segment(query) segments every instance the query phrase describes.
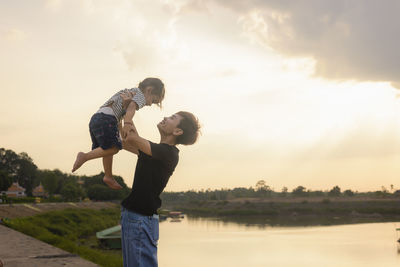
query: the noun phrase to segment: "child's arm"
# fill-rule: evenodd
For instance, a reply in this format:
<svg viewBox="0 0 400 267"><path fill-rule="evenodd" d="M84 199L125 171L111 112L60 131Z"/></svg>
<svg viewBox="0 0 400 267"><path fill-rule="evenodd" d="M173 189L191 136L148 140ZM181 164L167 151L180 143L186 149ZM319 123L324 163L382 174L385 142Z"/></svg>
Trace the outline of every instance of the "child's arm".
<svg viewBox="0 0 400 267"><path fill-rule="evenodd" d="M134 124L133 123L132 119L134 115L137 108L137 106L136 102L133 101L132 100L128 106L126 113L124 116L124 125L122 131L122 139L125 139L129 130L129 127Z"/></svg>
<svg viewBox="0 0 400 267"><path fill-rule="evenodd" d="M133 97L136 94L129 92L121 94L122 100L123 98L123 106L126 110L126 112L123 119L124 121L124 125L122 129L120 132L123 140L124 139L125 139L127 135L128 127L130 125L132 125L132 119L138 106L137 105L135 101L132 101Z"/></svg>
<svg viewBox="0 0 400 267"><path fill-rule="evenodd" d="M135 101L131 101L128 106L126 110L126 112L124 116L124 122L132 122L132 119L138 106Z"/></svg>

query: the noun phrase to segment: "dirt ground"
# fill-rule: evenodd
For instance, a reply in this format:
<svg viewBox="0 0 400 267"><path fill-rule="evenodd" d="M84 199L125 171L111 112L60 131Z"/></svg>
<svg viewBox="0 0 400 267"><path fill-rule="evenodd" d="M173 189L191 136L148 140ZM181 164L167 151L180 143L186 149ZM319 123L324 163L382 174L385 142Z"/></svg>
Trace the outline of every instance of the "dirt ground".
<svg viewBox="0 0 400 267"><path fill-rule="evenodd" d="M13 205L5 204L0 204L0 218L5 218L14 219L12 218L31 216L41 213L56 210L60 210L70 208L86 208L93 209L114 208L120 205L115 203L109 202L66 202L62 203L41 203L35 204L31 203L21 204L11 204Z"/></svg>
<svg viewBox="0 0 400 267"><path fill-rule="evenodd" d="M65 251L23 234L4 226L0 225L0 260L4 265L4 267L50 266L55 267L61 266L66 267L72 267L76 266L83 267L94 267L98 265L83 259L78 256Z"/></svg>

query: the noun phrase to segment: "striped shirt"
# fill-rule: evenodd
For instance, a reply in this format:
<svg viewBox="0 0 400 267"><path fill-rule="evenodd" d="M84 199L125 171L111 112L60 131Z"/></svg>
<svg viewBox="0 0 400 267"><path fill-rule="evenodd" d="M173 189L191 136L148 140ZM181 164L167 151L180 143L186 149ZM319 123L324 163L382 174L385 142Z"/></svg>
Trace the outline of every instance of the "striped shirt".
<svg viewBox="0 0 400 267"><path fill-rule="evenodd" d="M115 94L105 103L99 108L103 108L108 107L110 106L114 114L118 121L120 121L124 115L125 115L126 111L123 107L123 100L120 94L130 92L134 94L134 95L132 99L137 105L139 110L141 108L146 105L145 97L141 90L138 88L130 88L132 89L127 89L121 90Z"/></svg>

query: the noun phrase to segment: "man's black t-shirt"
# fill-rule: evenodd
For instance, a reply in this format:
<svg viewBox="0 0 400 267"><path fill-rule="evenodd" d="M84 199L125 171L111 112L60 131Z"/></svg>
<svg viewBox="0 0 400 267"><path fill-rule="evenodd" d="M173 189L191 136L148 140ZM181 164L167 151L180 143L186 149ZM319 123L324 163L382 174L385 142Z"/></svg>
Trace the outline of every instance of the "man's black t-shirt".
<svg viewBox="0 0 400 267"><path fill-rule="evenodd" d="M179 150L174 146L162 143L161 144L157 144L150 142L152 157L139 150L138 159L136 167L132 190L128 197L122 201L122 206L127 209L147 216L150 216L157 213L157 209L161 206L161 200L159 196L165 187L177 164L179 159Z"/></svg>

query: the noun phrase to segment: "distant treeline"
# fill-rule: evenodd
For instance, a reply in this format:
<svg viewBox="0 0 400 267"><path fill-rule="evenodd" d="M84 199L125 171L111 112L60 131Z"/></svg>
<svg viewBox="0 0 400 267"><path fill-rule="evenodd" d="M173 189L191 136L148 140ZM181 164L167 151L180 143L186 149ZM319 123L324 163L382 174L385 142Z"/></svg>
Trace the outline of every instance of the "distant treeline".
<svg viewBox="0 0 400 267"><path fill-rule="evenodd" d="M32 196L32 190L41 183L44 188L49 194L49 198L56 200L58 199L66 201L76 201L87 197L93 200L112 200L124 198L130 191L121 176L114 176L117 181L123 186L123 190L113 190L107 187L102 181L104 174L102 173L92 176L80 176L64 173L57 169L53 170L39 170L28 154L23 152L18 154L11 150L0 148L0 191L6 191L13 182L18 182L20 186L25 187L27 196Z"/></svg>
<svg viewBox="0 0 400 267"><path fill-rule="evenodd" d="M32 197L32 190L41 183L50 196L61 196L62 200L73 201L87 197L93 200L111 200L122 199L129 194L130 190L125 183L121 176L114 176L117 181L123 186L123 190L113 190L108 188L102 181L104 174L102 173L92 176L81 176L64 173L57 169L53 170L39 170L28 154L23 152L18 154L11 150L0 148L0 191L6 191L13 182L17 182L26 189L26 194ZM287 187L283 187L281 191L275 191L263 180L259 180L254 187L240 187L232 189L201 190L199 191L191 190L183 192L163 192L161 196L162 200L167 202L182 201L226 200L240 198L271 198L312 197L400 197L400 190L396 190L392 184L388 189L382 186L380 190L369 192L359 192L348 189L343 191L338 185L332 188L324 191L320 190L311 190L301 185L289 191Z"/></svg>
<svg viewBox="0 0 400 267"><path fill-rule="evenodd" d="M400 190L395 190L392 184L388 190L383 185L380 190L369 192L360 192L347 189L343 191L339 186L334 186L333 188L324 191L320 190L310 190L303 186L298 186L290 192L287 187L283 187L280 192L275 191L269 186L268 186L264 180L261 180L256 183L255 188L251 187L247 188L243 187L233 188L235 189L204 190L196 191L192 190L183 192L163 192L162 196L162 200L167 202L196 201L219 200L227 200L241 198L285 198L324 197L322 198L331 197L358 197L383 198L400 197Z"/></svg>

